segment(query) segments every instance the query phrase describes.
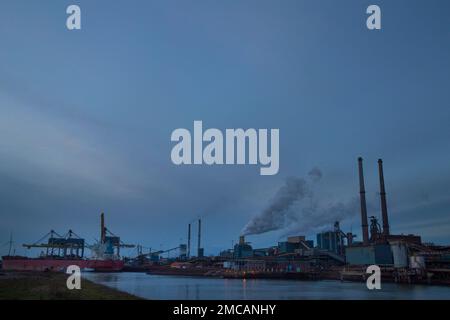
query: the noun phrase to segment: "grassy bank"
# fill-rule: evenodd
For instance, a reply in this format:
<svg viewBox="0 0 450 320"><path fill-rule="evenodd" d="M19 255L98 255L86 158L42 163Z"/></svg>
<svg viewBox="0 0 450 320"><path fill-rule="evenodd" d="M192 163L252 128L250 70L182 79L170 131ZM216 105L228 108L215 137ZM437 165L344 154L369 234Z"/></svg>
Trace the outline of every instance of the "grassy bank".
<svg viewBox="0 0 450 320"><path fill-rule="evenodd" d="M140 298L90 281L82 278L80 290L70 290L66 288L66 283L68 275L61 273L37 272L0 272L0 299L17 300L132 300Z"/></svg>

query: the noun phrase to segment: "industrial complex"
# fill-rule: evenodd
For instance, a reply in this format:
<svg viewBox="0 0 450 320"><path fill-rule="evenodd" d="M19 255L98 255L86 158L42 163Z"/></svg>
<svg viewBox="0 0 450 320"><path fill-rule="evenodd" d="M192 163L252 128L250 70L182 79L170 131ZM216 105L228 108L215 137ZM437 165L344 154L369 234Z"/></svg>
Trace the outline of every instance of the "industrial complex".
<svg viewBox="0 0 450 320"><path fill-rule="evenodd" d="M320 279L362 280L367 277L366 266L377 265L383 269L383 276L388 280L401 282L440 283L450 283L450 247L424 243L419 235L407 234L393 234L390 229L382 160L378 159L378 167L380 190L381 224L374 215L368 217L363 166L363 159L358 157L359 187L362 241L355 241L356 235L350 232L343 232L338 220L326 231L318 233L315 239L306 239L304 235L291 236L275 245L267 248L254 248L242 235L233 248L220 252L219 256L204 257L201 245L201 220L198 220L198 233L197 254L191 254L191 223L188 227L188 243L183 248L177 258L165 259L158 255L144 255L128 261L127 268L134 269L143 268L152 273L196 275L198 274L214 276L234 277Z"/></svg>
<svg viewBox="0 0 450 320"><path fill-rule="evenodd" d="M274 245L266 248L254 248L242 235L233 247L214 256L205 256L202 244L202 220L189 224L187 230L187 242L171 249L145 252L142 246L137 245L137 256L125 258L120 257L120 247L131 248L135 245L124 244L119 237L111 233L105 226L103 213L101 217L100 242L92 247L71 231L64 238L52 231L47 235L48 243L40 241L33 244L24 244L28 248L43 248L47 251L38 258L15 257L10 255L3 257L3 269L8 270L58 270L66 267L68 263L78 263L87 268L98 269L102 271L137 271L158 274L242 278L313 279L330 279L362 281L367 278L366 268L370 265L378 265L383 271L382 276L385 280L396 282L417 283L450 284L450 246L440 246L429 243L423 243L420 235L392 233L390 228L382 159L378 160L381 224L376 216L368 216L362 157L358 158L357 165L359 176L359 188L362 240L356 241L356 235L342 230L339 221L334 222L327 231L319 232L314 239L308 239L303 235L290 236ZM192 230L197 226L197 237L196 252L192 249ZM84 258L85 246L95 253L93 260Z"/></svg>

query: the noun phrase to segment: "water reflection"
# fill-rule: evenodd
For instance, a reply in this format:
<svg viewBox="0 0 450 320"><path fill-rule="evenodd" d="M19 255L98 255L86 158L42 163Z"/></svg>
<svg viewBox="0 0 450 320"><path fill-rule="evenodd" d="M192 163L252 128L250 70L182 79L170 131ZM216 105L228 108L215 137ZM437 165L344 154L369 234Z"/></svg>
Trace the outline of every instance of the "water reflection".
<svg viewBox="0 0 450 320"><path fill-rule="evenodd" d="M188 300L211 299L227 300L234 299L238 300L253 299L263 300L274 299L450 299L450 288L434 286L416 286L389 284L382 284L382 290L368 290L364 283L357 283L334 281L303 281L281 280L260 280L220 279L196 277L184 277L149 275L142 273L85 273L82 277L148 299L169 299Z"/></svg>

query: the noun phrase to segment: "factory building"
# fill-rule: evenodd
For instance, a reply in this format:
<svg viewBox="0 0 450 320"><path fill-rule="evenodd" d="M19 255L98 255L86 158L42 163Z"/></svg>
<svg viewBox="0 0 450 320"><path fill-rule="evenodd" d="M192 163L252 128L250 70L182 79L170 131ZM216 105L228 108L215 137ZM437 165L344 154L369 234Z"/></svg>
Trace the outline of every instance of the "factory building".
<svg viewBox="0 0 450 320"><path fill-rule="evenodd" d="M432 266L436 268L447 267L450 263L450 257L445 255L449 248L423 244L420 236L410 234L406 235L391 234L390 229L382 160L378 160L381 208L380 212L381 224L375 216L368 217L366 202L362 158L358 159L361 214L362 242L354 241L355 235L351 232L346 233L341 230L339 222L334 222L334 228L316 234L316 248L313 240L308 240L302 235L288 237L286 241L281 241L273 247L253 249L242 235L232 249L220 252L220 261L226 269L245 271L253 271L297 273L312 270L324 270L344 265L353 266L376 265L393 267L400 272L409 268L423 270Z"/></svg>
<svg viewBox="0 0 450 320"><path fill-rule="evenodd" d="M298 244L286 241L284 242L278 242L278 247L277 245L278 253L294 253L295 251L295 250L299 249L299 248Z"/></svg>
<svg viewBox="0 0 450 320"><path fill-rule="evenodd" d="M234 254L233 255L233 250L231 249L226 249L228 250L224 250L219 253L219 257L224 258L230 259L233 258Z"/></svg>
<svg viewBox="0 0 450 320"><path fill-rule="evenodd" d="M249 243L245 242L245 238L244 236L240 236L239 241L234 247L234 258L238 259L239 258L253 257L253 249L251 245Z"/></svg>
<svg viewBox="0 0 450 320"><path fill-rule="evenodd" d="M319 249L325 250L339 254L343 252L344 244L342 239L336 232L332 231L328 231L317 234L317 245Z"/></svg>
<svg viewBox="0 0 450 320"><path fill-rule="evenodd" d="M260 257L256 257L236 259L226 260L223 263L223 268L235 271L260 272L276 272L280 273L301 272L312 270L318 263L320 259L327 258L323 256L319 257L319 255L306 258L302 258L294 254L285 254L283 255L276 255Z"/></svg>
<svg viewBox="0 0 450 320"><path fill-rule="evenodd" d="M235 259L237 260L227 261L226 260L223 264L224 269L228 269L236 271L262 271L266 269L266 262L263 260L241 259Z"/></svg>
<svg viewBox="0 0 450 320"><path fill-rule="evenodd" d="M369 227L367 217L367 210L365 196L365 187L362 160L361 156L358 160L361 212L363 243L360 245L350 245L345 248L346 263L352 265L369 265L373 264L382 265L391 265L397 268L403 268L409 266L409 261L408 257L411 248L415 248L422 247L421 237L414 235L393 235L390 233L385 186L384 180L383 163L381 159L378 160L378 164L380 191L382 226L378 223L378 219L374 216L370 217L370 238L369 235Z"/></svg>
<svg viewBox="0 0 450 320"><path fill-rule="evenodd" d="M312 240L306 240L305 236L291 236L287 238L287 242L290 243L298 244L300 250L301 249L308 250L313 248L314 246L314 241Z"/></svg>
<svg viewBox="0 0 450 320"><path fill-rule="evenodd" d="M388 244L374 244L376 245L362 246L358 246L350 247L346 248L346 260L348 264L355 265L393 265L393 259L391 249Z"/></svg>
<svg viewBox="0 0 450 320"><path fill-rule="evenodd" d="M179 249L179 256L181 260L186 260L187 258L187 244L180 244Z"/></svg>
<svg viewBox="0 0 450 320"><path fill-rule="evenodd" d="M287 241L281 242L279 242L277 248L277 254L292 253L300 253L306 250L311 250L314 246L314 242L311 240L306 240L305 236L292 236L287 238Z"/></svg>
<svg viewBox="0 0 450 320"><path fill-rule="evenodd" d="M253 249L253 255L256 257L274 256L277 251L277 247L270 247L268 248L261 248Z"/></svg>
<svg viewBox="0 0 450 320"><path fill-rule="evenodd" d="M334 225L334 230L322 232L317 234L317 249L324 250L344 257L345 251L345 242L347 242L347 246L353 245L353 239L355 236L351 233L344 233L340 228L339 222L337 220Z"/></svg>

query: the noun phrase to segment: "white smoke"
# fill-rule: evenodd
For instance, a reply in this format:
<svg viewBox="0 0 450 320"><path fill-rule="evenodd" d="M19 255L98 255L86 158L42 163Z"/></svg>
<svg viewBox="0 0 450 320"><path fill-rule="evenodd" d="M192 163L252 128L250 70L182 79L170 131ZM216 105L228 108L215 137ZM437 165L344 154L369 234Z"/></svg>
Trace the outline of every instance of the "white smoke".
<svg viewBox="0 0 450 320"><path fill-rule="evenodd" d="M260 234L276 230L284 230L288 233L303 233L329 225L336 221L340 221L355 215L358 211L358 201L356 197L346 202L337 202L328 203L318 199L315 195L314 190L314 186L321 180L323 175L320 169L314 167L308 174L308 178L303 178L291 177L287 178L285 183L277 192L266 209L251 219L244 228L240 234L245 235Z"/></svg>
<svg viewBox="0 0 450 320"><path fill-rule="evenodd" d="M284 233L285 235L298 233L303 234L313 231L319 231L325 227L329 228L335 221L341 221L352 217L358 213L359 207L359 202L357 197L355 197L345 202L330 203L324 204L320 201L314 199L311 204L303 205L300 203L293 205L286 216L285 224L286 228Z"/></svg>

